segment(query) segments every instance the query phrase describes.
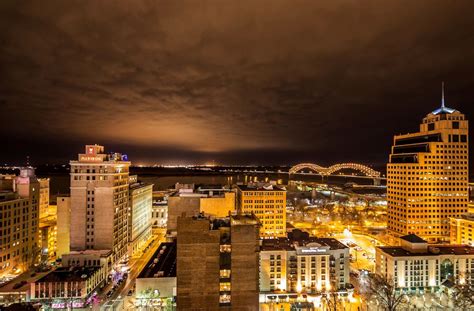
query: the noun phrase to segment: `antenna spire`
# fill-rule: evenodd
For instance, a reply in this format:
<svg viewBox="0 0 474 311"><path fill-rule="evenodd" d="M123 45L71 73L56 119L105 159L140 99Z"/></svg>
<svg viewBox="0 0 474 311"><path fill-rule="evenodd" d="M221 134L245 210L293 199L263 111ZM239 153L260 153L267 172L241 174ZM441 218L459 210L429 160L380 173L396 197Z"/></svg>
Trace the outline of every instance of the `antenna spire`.
<svg viewBox="0 0 474 311"><path fill-rule="evenodd" d="M442 99L441 108L445 108L445 104L444 91L444 80L442 83Z"/></svg>

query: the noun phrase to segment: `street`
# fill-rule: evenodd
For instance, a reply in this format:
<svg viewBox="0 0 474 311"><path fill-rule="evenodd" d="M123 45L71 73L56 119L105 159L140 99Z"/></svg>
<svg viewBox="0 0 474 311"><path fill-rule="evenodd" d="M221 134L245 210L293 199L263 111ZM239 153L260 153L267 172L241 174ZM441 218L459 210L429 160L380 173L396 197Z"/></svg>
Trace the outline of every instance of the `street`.
<svg viewBox="0 0 474 311"><path fill-rule="evenodd" d="M128 296L128 293L131 289L134 290L135 281L137 277L158 247L165 239L163 234L161 234L154 236L154 240L143 255L139 257L134 257L130 258L128 266L129 270L128 276L123 285L117 290L114 293L110 298L106 298L107 292L112 288L112 284L109 284L102 292L100 296L100 306L93 306L94 310L102 310L107 310L107 305L111 305L122 300L124 310L130 310L135 308L134 304L135 298L135 292L133 292L132 296Z"/></svg>

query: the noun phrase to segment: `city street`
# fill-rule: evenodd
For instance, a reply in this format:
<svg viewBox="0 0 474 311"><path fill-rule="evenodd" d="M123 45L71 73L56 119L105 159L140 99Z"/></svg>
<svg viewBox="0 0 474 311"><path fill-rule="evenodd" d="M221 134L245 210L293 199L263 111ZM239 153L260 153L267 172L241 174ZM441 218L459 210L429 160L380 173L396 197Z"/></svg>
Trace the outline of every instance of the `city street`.
<svg viewBox="0 0 474 311"><path fill-rule="evenodd" d="M336 234L334 237L339 240L343 243L349 246L355 244L358 246L351 247L350 253L356 261L351 262L351 268L358 271L363 270L367 270L374 273L375 267L375 246L383 245L378 241L369 236L358 234L351 234Z"/></svg>
<svg viewBox="0 0 474 311"><path fill-rule="evenodd" d="M161 234L154 236L154 241L150 245L145 253L140 257L130 258L128 266L129 268L129 273L124 285L122 286L108 299L105 296L108 291L111 288L112 284L105 290L101 294L100 310L107 310L106 306L110 305L110 306L118 301L122 301L124 310L130 310L134 308L134 302L135 292L133 292L132 296L128 296L128 292L132 289L134 291L135 281L137 277L158 247L165 239L163 234L159 233ZM94 306L93 310L99 310L98 306Z"/></svg>

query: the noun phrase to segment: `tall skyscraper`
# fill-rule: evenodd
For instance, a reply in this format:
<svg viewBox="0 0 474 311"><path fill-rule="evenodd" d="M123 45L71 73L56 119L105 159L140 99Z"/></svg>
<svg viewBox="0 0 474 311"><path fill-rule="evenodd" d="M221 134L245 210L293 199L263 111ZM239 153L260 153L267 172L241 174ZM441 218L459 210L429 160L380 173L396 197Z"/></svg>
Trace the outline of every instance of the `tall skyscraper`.
<svg viewBox="0 0 474 311"><path fill-rule="evenodd" d="M259 246L258 221L254 216L246 215L236 215L229 218L211 220L203 216L191 217L179 217L177 233L177 310L258 310L258 279L259 267L258 252Z"/></svg>
<svg viewBox="0 0 474 311"><path fill-rule="evenodd" d="M446 107L444 101L444 89L441 107L428 114L421 123L419 132L395 136L387 168L388 227L390 233L397 237L415 233L429 242L448 242L450 234L449 223L449 217L457 218L468 211L468 122L463 114L457 110Z"/></svg>
<svg viewBox="0 0 474 311"><path fill-rule="evenodd" d="M78 251L90 249L97 250L113 250L114 262L125 255L127 250L128 232L127 232L129 177L129 169L130 163L125 156L118 153L104 154L104 146L94 145L86 145L84 154L78 154L78 161L70 161L71 168L70 207L71 214L70 231L70 251Z"/></svg>

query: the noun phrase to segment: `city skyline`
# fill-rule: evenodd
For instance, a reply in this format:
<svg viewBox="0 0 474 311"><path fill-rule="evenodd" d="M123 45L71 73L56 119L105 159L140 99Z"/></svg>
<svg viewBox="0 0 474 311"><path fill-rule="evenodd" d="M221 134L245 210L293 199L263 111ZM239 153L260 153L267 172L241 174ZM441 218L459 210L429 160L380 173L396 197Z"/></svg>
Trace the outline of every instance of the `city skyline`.
<svg viewBox="0 0 474 311"><path fill-rule="evenodd" d="M355 162L382 166L386 162L393 135L414 132L419 119L441 105L441 82L446 81L446 105L464 113L469 120L473 114L472 93L474 62L470 56L474 49L472 35L474 21L467 16L473 5L469 2L387 2L383 5L369 2L319 3L304 2L294 5L284 2L273 2L271 9L263 3L226 3L204 2L198 7L189 3L174 4L165 2L124 4L90 3L80 8L69 3L45 4L4 2L0 5L2 47L0 53L2 83L0 87L0 105L4 119L0 126L4 136L0 164L24 164L28 155L32 164L65 163L85 144L104 144L109 150L127 153L135 164L294 164L306 161L326 165L342 162Z"/></svg>

